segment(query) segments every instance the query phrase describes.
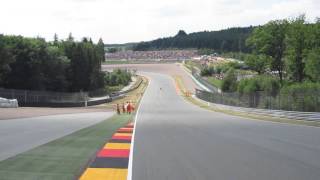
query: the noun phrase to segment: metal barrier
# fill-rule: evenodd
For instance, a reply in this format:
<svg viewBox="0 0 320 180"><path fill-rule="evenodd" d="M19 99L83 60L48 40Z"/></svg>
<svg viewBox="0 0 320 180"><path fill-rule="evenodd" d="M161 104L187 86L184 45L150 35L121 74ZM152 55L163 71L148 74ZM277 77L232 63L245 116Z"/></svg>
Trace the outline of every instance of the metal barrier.
<svg viewBox="0 0 320 180"><path fill-rule="evenodd" d="M316 121L320 121L320 112L304 112L294 111L276 110L264 109L250 108L240 107L224 105L221 104L209 103L210 106L223 110L229 110L233 111L238 112L249 114L253 114L258 115L275 117L280 118L293 119L297 120ZM199 100L202 101L204 100Z"/></svg>
<svg viewBox="0 0 320 180"><path fill-rule="evenodd" d="M320 92L314 92L312 93L308 92L292 94L287 94L279 93L278 95L274 96L262 91L253 93L245 94L241 94L236 92L234 93L217 93L213 92L213 93L197 89L196 90L196 97L202 100L213 103L239 107L252 108L266 109L277 110L296 111L307 112L320 112Z"/></svg>
<svg viewBox="0 0 320 180"><path fill-rule="evenodd" d="M17 99L19 106L23 106L46 107L78 107L94 105L110 102L114 99L122 97L127 93L138 88L142 84L143 80L139 77L139 81L136 82L133 87L125 91L113 93L109 95L104 89L96 90L97 91L83 92L67 93L61 92L39 91L24 90L8 89L0 88L0 97L11 99ZM90 98L92 97L102 97L100 98Z"/></svg>
<svg viewBox="0 0 320 180"><path fill-rule="evenodd" d="M192 76L197 80L211 91L214 92L220 93L221 91L220 89L214 86L209 83L196 73L192 73Z"/></svg>
<svg viewBox="0 0 320 180"><path fill-rule="evenodd" d="M57 103L66 102L71 103L84 101L88 99L88 93L83 92L69 93L56 92L40 91L22 90L10 89L6 89L0 88L0 97L3 97L9 99L17 99L20 106L22 106L34 104L53 103Z"/></svg>

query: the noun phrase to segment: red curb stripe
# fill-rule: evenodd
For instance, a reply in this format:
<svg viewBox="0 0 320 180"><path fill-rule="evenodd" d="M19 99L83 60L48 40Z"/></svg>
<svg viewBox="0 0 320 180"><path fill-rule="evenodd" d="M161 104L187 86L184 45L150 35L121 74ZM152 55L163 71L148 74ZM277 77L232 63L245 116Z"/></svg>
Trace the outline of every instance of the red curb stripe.
<svg viewBox="0 0 320 180"><path fill-rule="evenodd" d="M128 149L102 149L97 155L97 157L107 157L122 158L128 158L129 156L130 150Z"/></svg>
<svg viewBox="0 0 320 180"><path fill-rule="evenodd" d="M131 140L131 136L113 136L112 139L116 139L127 140Z"/></svg>

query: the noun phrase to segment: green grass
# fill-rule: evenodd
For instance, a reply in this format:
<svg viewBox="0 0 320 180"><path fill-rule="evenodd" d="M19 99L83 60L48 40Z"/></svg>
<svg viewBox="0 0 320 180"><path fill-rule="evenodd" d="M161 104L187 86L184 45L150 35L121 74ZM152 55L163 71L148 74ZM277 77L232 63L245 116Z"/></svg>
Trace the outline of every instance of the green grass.
<svg viewBox="0 0 320 180"><path fill-rule="evenodd" d="M109 86L105 87L107 88L109 93L117 92L121 90L126 86L122 85L118 85L116 86Z"/></svg>
<svg viewBox="0 0 320 180"><path fill-rule="evenodd" d="M221 89L222 84L222 80L217 79L214 77L208 77L208 80L207 81L214 86L220 89Z"/></svg>
<svg viewBox="0 0 320 180"><path fill-rule="evenodd" d="M70 180L74 179L81 174L86 165L95 154L107 141L117 129L123 126L130 121L134 117L127 115L115 115L109 119L87 128L78 131L74 133L61 138L23 153L16 156L0 162L0 180L14 180L18 179L29 180Z"/></svg>
<svg viewBox="0 0 320 180"><path fill-rule="evenodd" d="M199 69L203 69L202 68L200 64L195 62L191 60L187 60L189 61L185 61L185 65L191 72L194 66L195 67Z"/></svg>

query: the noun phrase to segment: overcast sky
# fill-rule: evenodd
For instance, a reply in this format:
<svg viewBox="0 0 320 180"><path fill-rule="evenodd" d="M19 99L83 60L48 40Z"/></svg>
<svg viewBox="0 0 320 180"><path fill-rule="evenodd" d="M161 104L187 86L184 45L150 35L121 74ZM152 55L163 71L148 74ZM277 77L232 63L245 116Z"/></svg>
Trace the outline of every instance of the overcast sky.
<svg viewBox="0 0 320 180"><path fill-rule="evenodd" d="M77 40L84 36L91 37L95 42L101 36L106 44L115 43L134 42L154 39L159 37L172 36L176 34L179 29L184 29L187 33L206 30L218 30L230 27L255 25L262 24L274 19L293 17L303 13L307 16L308 20L313 21L316 17L320 17L320 0L214 0L0 0L1 4L0 17L0 34L9 34L22 35L30 37L42 36L48 40L52 40L54 33L58 34L59 38L66 38L70 31Z"/></svg>

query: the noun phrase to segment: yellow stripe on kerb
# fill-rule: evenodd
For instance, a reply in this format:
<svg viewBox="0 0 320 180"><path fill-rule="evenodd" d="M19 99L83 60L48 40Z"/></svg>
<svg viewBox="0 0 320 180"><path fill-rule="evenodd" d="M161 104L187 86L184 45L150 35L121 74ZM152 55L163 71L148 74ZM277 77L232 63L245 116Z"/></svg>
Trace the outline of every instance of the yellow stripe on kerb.
<svg viewBox="0 0 320 180"><path fill-rule="evenodd" d="M129 143L107 143L104 147L104 149L130 149L131 144Z"/></svg>
<svg viewBox="0 0 320 180"><path fill-rule="evenodd" d="M127 178L127 169L122 169L104 168L88 168L83 174L80 178L80 180L126 180Z"/></svg>
<svg viewBox="0 0 320 180"><path fill-rule="evenodd" d="M130 133L115 133L114 136L132 136L132 134Z"/></svg>
<svg viewBox="0 0 320 180"><path fill-rule="evenodd" d="M133 130L133 128L121 128L118 130Z"/></svg>

